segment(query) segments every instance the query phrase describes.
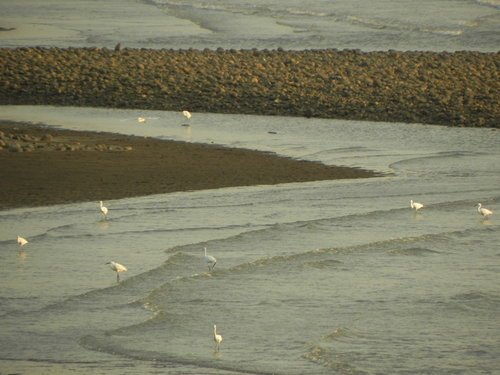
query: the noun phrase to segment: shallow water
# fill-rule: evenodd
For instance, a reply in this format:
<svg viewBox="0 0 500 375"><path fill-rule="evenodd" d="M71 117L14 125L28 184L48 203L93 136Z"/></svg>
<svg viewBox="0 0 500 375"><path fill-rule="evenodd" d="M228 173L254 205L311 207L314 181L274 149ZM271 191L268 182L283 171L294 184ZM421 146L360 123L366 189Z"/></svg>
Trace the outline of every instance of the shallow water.
<svg viewBox="0 0 500 375"><path fill-rule="evenodd" d="M1 119L42 122L74 129L95 129L272 151L288 156L334 164L370 168L389 174L381 178L246 187L168 194L104 202L110 210L108 221L101 221L97 196L95 202L0 211L0 368L4 372L40 373L193 374L272 374L479 373L490 374L500 371L500 289L498 278L500 263L498 218L483 219L474 208L479 202L496 212L499 208L500 164L500 132L489 129L453 128L415 124L393 124L296 118L195 114L186 128L181 114L172 112L71 108L0 106ZM105 263L111 259L129 267L119 282ZM213 272L209 273L202 260L204 247L219 260ZM220 352L214 352L212 337L213 323L224 337ZM417 214L408 208L410 198L426 204ZM31 241L21 250L15 242L18 233ZM146 124L137 124L137 116L147 117Z"/></svg>
<svg viewBox="0 0 500 375"><path fill-rule="evenodd" d="M102 0L97 3L91 0L71 0L71 6L57 0L41 1L35 0L1 0L0 5L0 26L14 30L0 32L0 47L34 46L69 47L96 46L112 48L119 42L125 47L142 48L237 48L271 48L298 49L327 48L373 50L424 50L441 51L472 50L497 52L500 39L500 0L338 0L334 1L324 0L307 1L299 0L146 0Z"/></svg>

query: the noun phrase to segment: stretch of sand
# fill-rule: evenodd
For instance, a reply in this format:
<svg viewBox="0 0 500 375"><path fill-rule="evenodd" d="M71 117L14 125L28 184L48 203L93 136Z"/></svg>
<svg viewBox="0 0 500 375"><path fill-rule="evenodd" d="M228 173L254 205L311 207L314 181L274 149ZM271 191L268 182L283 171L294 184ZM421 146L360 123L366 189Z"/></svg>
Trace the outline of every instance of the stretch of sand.
<svg viewBox="0 0 500 375"><path fill-rule="evenodd" d="M411 122L457 126L475 126L498 127L500 123L499 78L500 54L468 51L452 52L363 52L356 50L308 50L304 51L262 50L171 50L84 48L35 48L0 49L0 104L40 104L171 110L177 111L185 109L197 112L285 115L382 121Z"/></svg>
<svg viewBox="0 0 500 375"><path fill-rule="evenodd" d="M180 191L199 190L226 187L336 179L374 177L376 173L354 168L327 166L321 163L296 160L258 151L230 148L219 146L160 140L154 138L129 136L110 133L81 132L49 128L32 125L3 122L0 126L0 209L28 206L40 206L81 201L104 200Z"/></svg>

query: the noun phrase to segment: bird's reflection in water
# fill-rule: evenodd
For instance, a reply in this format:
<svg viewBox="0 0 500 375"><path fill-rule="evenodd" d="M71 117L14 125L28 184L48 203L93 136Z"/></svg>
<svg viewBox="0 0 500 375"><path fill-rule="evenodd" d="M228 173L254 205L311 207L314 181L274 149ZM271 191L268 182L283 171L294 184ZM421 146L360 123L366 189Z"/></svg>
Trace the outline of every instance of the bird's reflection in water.
<svg viewBox="0 0 500 375"><path fill-rule="evenodd" d="M216 359L221 359L223 355L221 352L215 349L214 349L213 353L213 357Z"/></svg>
<svg viewBox="0 0 500 375"><path fill-rule="evenodd" d="M99 220L99 226L101 230L107 230L109 227L109 221L105 220L101 220L100 222Z"/></svg>
<svg viewBox="0 0 500 375"><path fill-rule="evenodd" d="M188 124L184 124L182 125L184 128L184 138L189 141L192 140L192 127Z"/></svg>
<svg viewBox="0 0 500 375"><path fill-rule="evenodd" d="M489 226L493 225L493 223L491 219L487 217L485 218L480 219L480 222L482 225Z"/></svg>

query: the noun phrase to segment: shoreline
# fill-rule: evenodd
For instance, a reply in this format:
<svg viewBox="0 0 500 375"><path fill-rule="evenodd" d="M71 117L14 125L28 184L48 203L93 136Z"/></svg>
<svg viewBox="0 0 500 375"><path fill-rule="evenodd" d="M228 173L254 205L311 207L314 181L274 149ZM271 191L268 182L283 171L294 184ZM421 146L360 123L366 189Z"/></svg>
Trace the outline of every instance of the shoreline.
<svg viewBox="0 0 500 375"><path fill-rule="evenodd" d="M240 186L267 185L296 182L377 177L383 175L372 171L348 167L330 166L317 162L298 160L261 151L223 147L219 145L201 144L100 132L63 130L25 123L2 121L0 125L0 210L14 208L44 206L68 203L117 199L156 194Z"/></svg>
<svg viewBox="0 0 500 375"><path fill-rule="evenodd" d="M370 52L331 49L294 51L276 50L161 50L118 48L114 50L103 48L0 48L0 104L36 104L145 109L200 112L314 117L342 119L479 127L500 127L500 105L498 95L500 91L497 68L500 64L500 53L490 53L469 51L447 52L398 51Z"/></svg>

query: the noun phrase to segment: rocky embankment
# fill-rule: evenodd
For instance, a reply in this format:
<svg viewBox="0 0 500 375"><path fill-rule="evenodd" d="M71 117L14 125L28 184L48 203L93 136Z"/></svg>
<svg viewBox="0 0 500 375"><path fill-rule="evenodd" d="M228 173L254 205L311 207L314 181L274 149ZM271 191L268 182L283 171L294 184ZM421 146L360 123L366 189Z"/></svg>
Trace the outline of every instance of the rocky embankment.
<svg viewBox="0 0 500 375"><path fill-rule="evenodd" d="M0 49L0 104L39 104L89 106L204 112L280 115L401 122L416 122L457 126L500 127L499 91L500 53L458 52L363 52L355 50L310 50L304 51L262 50L177 50L54 48L21 48L17 49Z"/></svg>
<svg viewBox="0 0 500 375"><path fill-rule="evenodd" d="M83 142L66 139L60 136L55 137L48 132L39 135L35 135L17 130L14 132L8 132L0 131L0 151L21 152L50 151L132 151L132 146L127 146L107 144L98 143L97 145L90 142Z"/></svg>

